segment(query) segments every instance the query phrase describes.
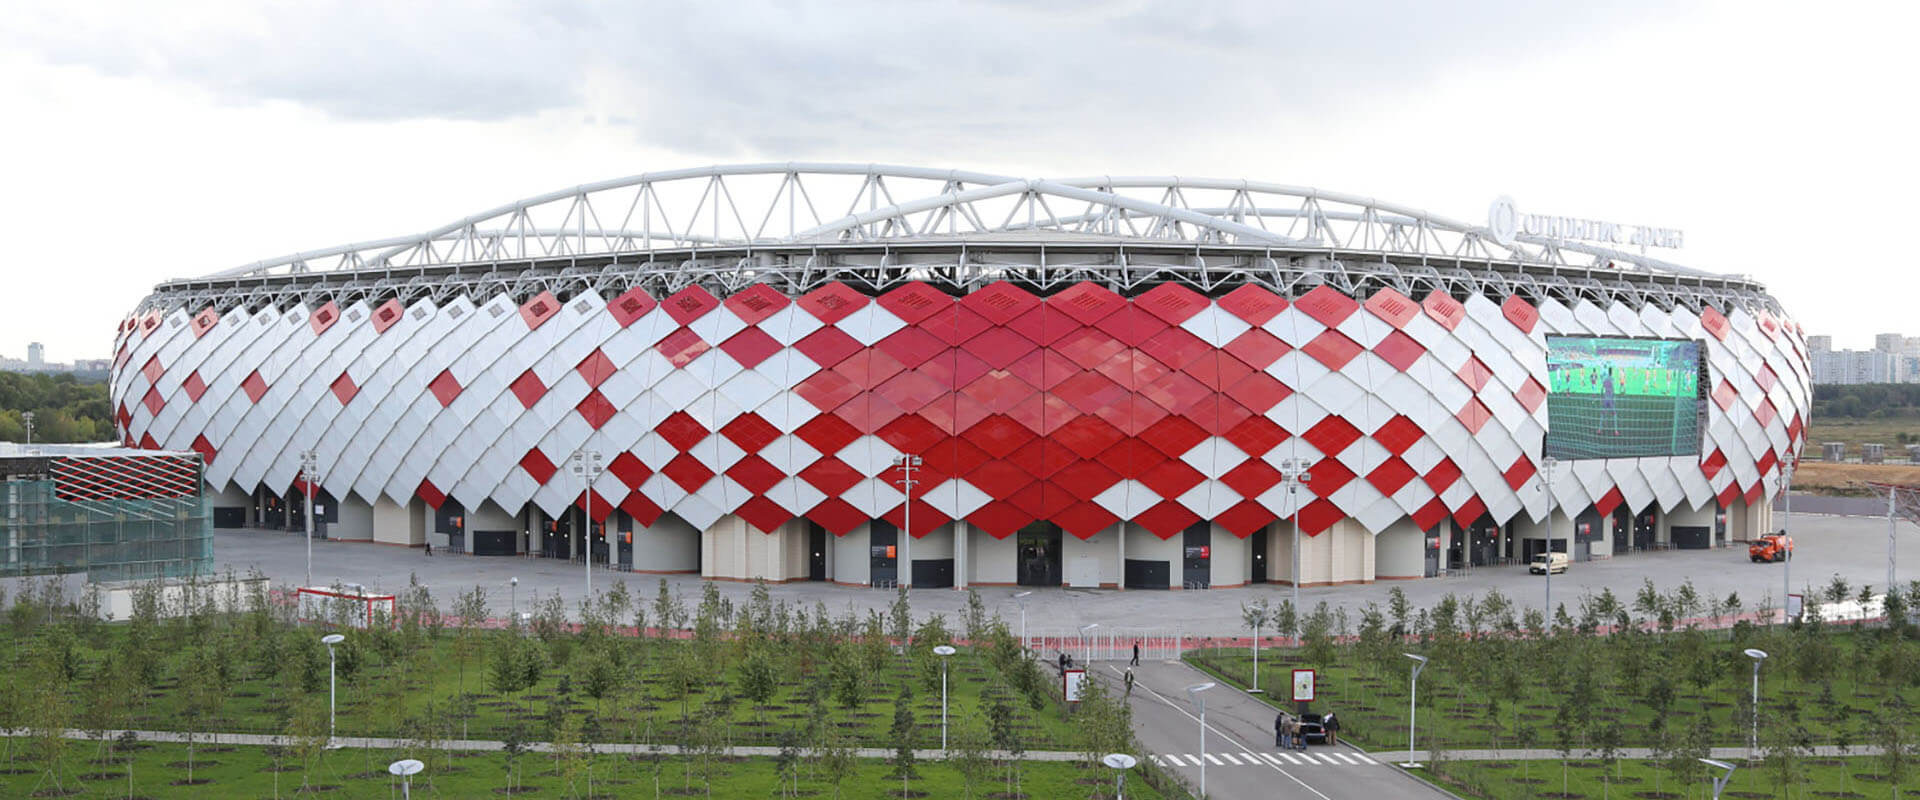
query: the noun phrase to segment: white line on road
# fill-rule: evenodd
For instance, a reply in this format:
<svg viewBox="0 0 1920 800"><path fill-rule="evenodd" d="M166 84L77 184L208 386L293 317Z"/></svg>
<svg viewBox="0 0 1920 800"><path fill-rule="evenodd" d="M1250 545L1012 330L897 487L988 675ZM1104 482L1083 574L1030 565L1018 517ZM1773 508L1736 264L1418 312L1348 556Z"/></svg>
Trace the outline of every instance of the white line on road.
<svg viewBox="0 0 1920 800"><path fill-rule="evenodd" d="M1174 766L1187 766L1172 755L1153 756L1156 763L1166 764L1170 764Z"/></svg>
<svg viewBox="0 0 1920 800"><path fill-rule="evenodd" d="M1284 768L1277 765L1268 766L1293 781L1304 789L1322 800L1333 800ZM1166 705L1189 718L1199 723L1200 719L1144 683L1137 684ZM1118 677L1124 674L1116 665L1108 664L1109 669ZM1236 738L1214 728L1215 733L1228 737L1231 741ZM1213 726L1203 724L1203 728L1213 728Z"/></svg>
<svg viewBox="0 0 1920 800"><path fill-rule="evenodd" d="M1262 766L1261 762L1251 752L1244 752L1239 755L1251 765L1258 766Z"/></svg>
<svg viewBox="0 0 1920 800"><path fill-rule="evenodd" d="M1214 754L1202 754L1205 759L1209 762L1216 765L1224 765L1222 761Z"/></svg>
<svg viewBox="0 0 1920 800"><path fill-rule="evenodd" d="M1362 763L1345 753L1335 753L1335 755L1351 764L1358 764Z"/></svg>
<svg viewBox="0 0 1920 800"><path fill-rule="evenodd" d="M1236 766L1242 765L1240 761L1234 756L1228 753L1221 753L1220 757L1226 760L1230 764Z"/></svg>
<svg viewBox="0 0 1920 800"><path fill-rule="evenodd" d="M1363 753L1358 755L1354 756L1366 764L1375 764L1379 763Z"/></svg>

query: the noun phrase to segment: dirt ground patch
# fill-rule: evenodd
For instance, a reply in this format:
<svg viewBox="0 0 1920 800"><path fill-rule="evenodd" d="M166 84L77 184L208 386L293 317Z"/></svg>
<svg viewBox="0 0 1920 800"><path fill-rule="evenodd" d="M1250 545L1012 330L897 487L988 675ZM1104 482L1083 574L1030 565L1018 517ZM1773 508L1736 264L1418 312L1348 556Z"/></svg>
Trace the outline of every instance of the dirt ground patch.
<svg viewBox="0 0 1920 800"><path fill-rule="evenodd" d="M1920 485L1920 465L1829 463L1803 460L1794 475L1794 490L1833 494L1857 494L1861 484L1872 482Z"/></svg>

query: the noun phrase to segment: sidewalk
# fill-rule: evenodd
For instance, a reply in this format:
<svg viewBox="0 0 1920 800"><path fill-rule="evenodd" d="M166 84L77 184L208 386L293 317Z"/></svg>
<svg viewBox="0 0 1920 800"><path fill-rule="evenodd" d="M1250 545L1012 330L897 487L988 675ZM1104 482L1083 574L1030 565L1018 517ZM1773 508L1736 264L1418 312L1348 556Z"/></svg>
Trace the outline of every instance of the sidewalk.
<svg viewBox="0 0 1920 800"><path fill-rule="evenodd" d="M1563 757L1559 750L1548 749L1508 749L1500 750L1471 749L1467 750L1443 750L1442 754L1447 761L1561 761ZM1842 752L1840 748L1828 745L1815 747L1801 756L1822 758L1857 757L1870 757L1880 755L1881 749L1876 746L1857 746ZM1746 747L1712 747L1709 757L1722 760L1744 760L1754 751ZM1652 748L1622 748L1616 751L1616 758L1623 760L1642 760L1654 758ZM1370 751L1374 757L1399 763L1406 760L1407 751L1402 748ZM1599 758L1595 751L1578 747L1566 761L1594 761ZM1413 751L1414 761L1426 761L1433 757L1431 751L1417 749Z"/></svg>
<svg viewBox="0 0 1920 800"><path fill-rule="evenodd" d="M193 734L193 742L204 745L291 746L294 738L280 735L202 732ZM333 749L401 750L421 743L398 738L338 736L333 739ZM591 752L599 754L637 754L680 755L685 751L678 745L649 745L626 743L596 743L586 746ZM497 740L445 740L433 743L427 749L462 751L499 751L505 743ZM1021 754L1022 761L1068 762L1084 760L1084 754L1062 751L1026 751ZM186 743L187 732L135 730L133 734L142 742ZM124 730L91 731L78 729L66 729L63 738L87 741L112 740L128 732ZM781 748L764 746L725 747L720 753L725 756L775 757ZM891 759L895 751L884 748L855 748L855 757L867 759ZM940 749L916 749L915 758L925 760L943 760L945 756ZM551 752L553 748L550 742L527 742L524 747L531 752ZM0 729L0 737L27 737L32 735L26 728ZM1009 755L1001 751L986 751L989 759L1008 760Z"/></svg>

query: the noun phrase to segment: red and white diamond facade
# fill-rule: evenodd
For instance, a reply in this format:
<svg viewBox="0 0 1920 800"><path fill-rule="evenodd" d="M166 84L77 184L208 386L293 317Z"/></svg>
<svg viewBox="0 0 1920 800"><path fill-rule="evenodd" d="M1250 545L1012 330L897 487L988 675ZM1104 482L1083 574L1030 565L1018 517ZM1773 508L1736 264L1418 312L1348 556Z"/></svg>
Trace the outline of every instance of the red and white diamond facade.
<svg viewBox="0 0 1920 800"><path fill-rule="evenodd" d="M245 505L294 489L303 451L316 451L324 490L342 506L336 537L447 543L445 505L466 509L456 526L513 531L520 551L580 528L584 478L565 469L575 450L598 451L606 468L591 484L592 519L607 524L605 559L632 570L699 571L712 577L873 581L894 564L874 543L897 544L921 583L1230 584L1287 579L1296 524L1306 584L1418 576L1431 549L1488 547L1500 559L1529 537L1569 538L1574 517L1651 514L1659 533L1717 517L1735 539L1766 525L1765 505L1804 438L1809 379L1803 334L1758 287L1674 292L1673 285L1732 283L1603 258L1615 275L1606 283L1563 278L1592 268L1540 262L1561 246L1458 266L1458 276L1405 266L1392 246L1354 241L1311 254L1290 235L1257 242L1246 216L1179 203L1141 212L1121 188L1028 181L986 201L1048 209L1054 221L942 234L931 213L975 219L992 176L972 176L928 200L854 214L838 231L790 230L765 241L684 241L674 253L579 252L493 261L464 280L393 280L448 272L442 263L272 272L163 285L119 330L112 399L128 445L200 451L210 487ZM1545 347L1548 334L1684 338L1702 341L1711 386L1700 456L1564 462L1549 494L1538 472L1547 419ZM1150 236L1149 216L1171 232L1187 219L1179 211L1233 222ZM1138 266L1173 249L1200 247L1204 266L1168 257L1165 270ZM895 458L920 456L909 510ZM1128 227L1088 231L1084 219L1117 209ZM1051 550L1054 573L1020 564L1035 554L1018 538ZM1295 493L1282 479L1288 463L1304 465L1312 478ZM968 263L1034 264L962 279ZM723 182L726 174L635 179ZM863 183L928 179L868 172ZM758 280L716 277L745 263ZM1252 268L1205 274L1235 256ZM432 255L436 233L409 252ZM1491 247L1457 222L1462 239Z"/></svg>

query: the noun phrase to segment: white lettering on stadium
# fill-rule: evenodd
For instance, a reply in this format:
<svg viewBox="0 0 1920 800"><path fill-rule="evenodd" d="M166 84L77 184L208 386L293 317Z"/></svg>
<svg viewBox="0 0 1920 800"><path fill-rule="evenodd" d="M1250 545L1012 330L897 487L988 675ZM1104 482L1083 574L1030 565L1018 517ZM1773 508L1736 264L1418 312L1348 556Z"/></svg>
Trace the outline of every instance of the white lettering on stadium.
<svg viewBox="0 0 1920 800"><path fill-rule="evenodd" d="M1558 239L1602 242L1619 245L1635 245L1645 247L1680 248L1684 242L1684 233L1680 229L1621 224L1605 221L1572 217L1519 213L1512 198L1501 196L1490 207L1488 228L1496 242L1510 247L1518 234Z"/></svg>

